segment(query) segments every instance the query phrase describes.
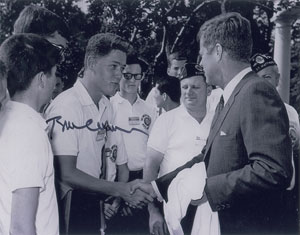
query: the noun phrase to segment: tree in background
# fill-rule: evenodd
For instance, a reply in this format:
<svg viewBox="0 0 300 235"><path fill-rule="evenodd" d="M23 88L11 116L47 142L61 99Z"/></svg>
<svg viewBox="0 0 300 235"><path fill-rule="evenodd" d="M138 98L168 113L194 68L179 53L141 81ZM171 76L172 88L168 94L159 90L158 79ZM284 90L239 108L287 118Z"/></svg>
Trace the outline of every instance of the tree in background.
<svg viewBox="0 0 300 235"><path fill-rule="evenodd" d="M79 0L0 0L0 43L11 34L14 22L20 11L28 4L37 4L45 7L62 17L70 26L72 35L63 68L64 79L67 88L73 84L83 64L84 52L88 39L94 34L102 32L113 32L131 41L135 48L151 65L147 76L142 85L142 97L146 96L156 78L165 74L168 54L175 51L182 50L188 55L190 61L196 62L199 48L196 39L196 35L200 26L207 20L223 12L237 11L250 20L253 33L253 40L254 44L253 53L259 52L273 54L273 43L272 32L274 28L274 23L270 21L273 15L278 9L274 9L273 1L267 0L150 0L86 0L89 6L87 13L83 13L76 4ZM300 112L300 71L299 67L300 55L300 21L293 23L292 40L291 94L290 103ZM298 0L282 0L279 7L289 8L300 4Z"/></svg>

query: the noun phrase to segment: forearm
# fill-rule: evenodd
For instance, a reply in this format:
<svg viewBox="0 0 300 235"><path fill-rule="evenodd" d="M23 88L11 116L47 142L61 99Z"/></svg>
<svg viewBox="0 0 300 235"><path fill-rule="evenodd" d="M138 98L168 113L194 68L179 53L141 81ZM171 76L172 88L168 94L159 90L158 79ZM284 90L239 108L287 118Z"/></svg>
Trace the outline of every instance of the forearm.
<svg viewBox="0 0 300 235"><path fill-rule="evenodd" d="M160 164L154 162L147 159L143 170L143 181L147 182L148 183L157 178L160 165Z"/></svg>
<svg viewBox="0 0 300 235"><path fill-rule="evenodd" d="M118 179L116 179L120 182L128 182L129 178L129 170L126 162L125 164L119 165L117 166L118 172Z"/></svg>
<svg viewBox="0 0 300 235"><path fill-rule="evenodd" d="M69 185L74 189L80 190L93 193L111 195L116 197L121 195L120 194L119 188L118 185L122 184L120 183L115 182L111 182L101 179L99 179L89 175L86 173L76 168L65 174L61 175L61 180L65 183Z"/></svg>

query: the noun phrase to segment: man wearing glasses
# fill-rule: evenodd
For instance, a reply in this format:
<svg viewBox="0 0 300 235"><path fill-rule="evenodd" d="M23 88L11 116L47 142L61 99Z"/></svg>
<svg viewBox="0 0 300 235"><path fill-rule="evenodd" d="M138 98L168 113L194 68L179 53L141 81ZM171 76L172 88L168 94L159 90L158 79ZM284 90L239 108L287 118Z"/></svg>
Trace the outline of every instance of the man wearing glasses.
<svg viewBox="0 0 300 235"><path fill-rule="evenodd" d="M138 93L140 86L140 84L148 67L148 65L134 53L128 54L126 65L120 83L120 91L110 99L113 106L114 114L114 124L125 130L122 134L128 158L127 164L129 169L129 181L136 179L141 179L143 175L142 171L146 157L146 148L149 134L156 117L156 112L155 107L149 105L139 97ZM134 211L134 219L121 217L123 218L119 221L123 224L120 226L124 232L124 228L128 228L128 223L133 224L128 232L133 232L133 229L143 229L146 233L148 226L146 219L145 221L146 211ZM116 210L106 210L107 217L116 213ZM131 214L131 210L124 210L126 211ZM136 213L144 213L142 215ZM116 209L119 206L115 206Z"/></svg>

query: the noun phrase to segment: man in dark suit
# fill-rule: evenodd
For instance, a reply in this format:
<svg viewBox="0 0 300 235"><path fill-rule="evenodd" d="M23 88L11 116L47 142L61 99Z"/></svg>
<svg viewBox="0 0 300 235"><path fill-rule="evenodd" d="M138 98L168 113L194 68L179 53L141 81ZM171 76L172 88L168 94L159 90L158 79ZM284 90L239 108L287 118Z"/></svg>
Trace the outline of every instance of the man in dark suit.
<svg viewBox="0 0 300 235"><path fill-rule="evenodd" d="M292 173L291 158L291 142L289 138L289 124L286 110L276 90L267 82L251 71L249 61L252 51L252 41L250 25L249 21L237 13L228 13L216 17L204 23L199 32L201 63L203 67L209 84L221 87L224 91L216 110L216 112L206 146L200 155L176 170L154 181L151 186L141 183L135 186L149 192L154 190L158 196L167 201L167 193L169 185L179 171L196 163L202 161L206 162L207 176L203 197L196 202L200 204L208 201L212 210L219 213L220 226L222 234L282 234L286 228L282 222L283 195L289 185Z"/></svg>

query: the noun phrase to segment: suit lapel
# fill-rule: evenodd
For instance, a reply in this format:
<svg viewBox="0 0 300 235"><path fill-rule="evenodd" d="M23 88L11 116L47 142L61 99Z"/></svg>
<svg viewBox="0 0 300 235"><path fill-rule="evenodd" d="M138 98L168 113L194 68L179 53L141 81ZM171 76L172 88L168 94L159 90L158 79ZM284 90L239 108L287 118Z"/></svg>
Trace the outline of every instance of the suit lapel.
<svg viewBox="0 0 300 235"><path fill-rule="evenodd" d="M211 147L213 141L220 129L224 120L233 104L235 102L235 98L236 96L244 85L245 85L253 73L254 72L250 72L238 83L225 105L219 117L216 121L214 125L210 131L207 142L206 147L206 151L204 156L204 160L205 159Z"/></svg>

